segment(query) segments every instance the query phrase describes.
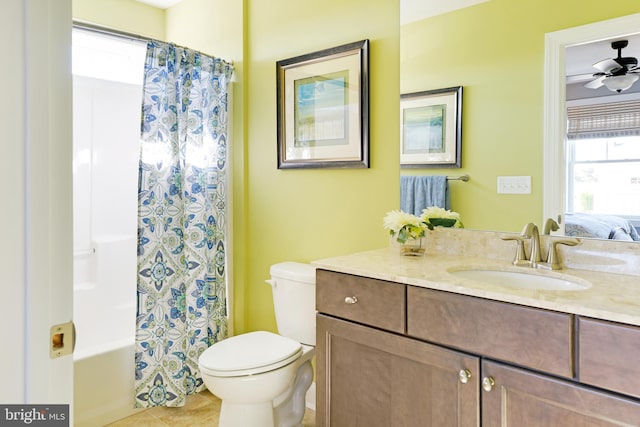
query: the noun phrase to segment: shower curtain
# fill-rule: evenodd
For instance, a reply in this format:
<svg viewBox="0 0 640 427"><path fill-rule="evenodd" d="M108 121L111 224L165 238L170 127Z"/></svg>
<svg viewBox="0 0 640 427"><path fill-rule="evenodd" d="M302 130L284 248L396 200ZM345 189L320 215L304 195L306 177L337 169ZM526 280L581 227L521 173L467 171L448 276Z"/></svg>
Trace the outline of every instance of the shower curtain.
<svg viewBox="0 0 640 427"><path fill-rule="evenodd" d="M137 308L135 350L135 407L183 406L187 395L203 390L203 383L197 364L198 358L204 350L227 335L225 226L227 219L227 90L233 68L230 63L172 44L150 41L147 47L144 77L138 189L138 237Z"/></svg>

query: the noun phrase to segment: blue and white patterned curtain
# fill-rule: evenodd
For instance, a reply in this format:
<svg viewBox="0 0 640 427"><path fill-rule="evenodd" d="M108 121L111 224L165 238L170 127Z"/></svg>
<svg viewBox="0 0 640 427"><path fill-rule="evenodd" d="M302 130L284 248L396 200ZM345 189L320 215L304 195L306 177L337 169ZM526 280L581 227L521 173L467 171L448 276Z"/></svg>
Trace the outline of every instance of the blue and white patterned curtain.
<svg viewBox="0 0 640 427"><path fill-rule="evenodd" d="M227 335L226 283L227 160L227 89L233 69L231 64L173 44L152 41L148 43L144 77L138 195L138 225L137 324L135 350L135 407L168 406L183 406L188 395L202 390L204 386L198 367L198 358L204 350Z"/></svg>

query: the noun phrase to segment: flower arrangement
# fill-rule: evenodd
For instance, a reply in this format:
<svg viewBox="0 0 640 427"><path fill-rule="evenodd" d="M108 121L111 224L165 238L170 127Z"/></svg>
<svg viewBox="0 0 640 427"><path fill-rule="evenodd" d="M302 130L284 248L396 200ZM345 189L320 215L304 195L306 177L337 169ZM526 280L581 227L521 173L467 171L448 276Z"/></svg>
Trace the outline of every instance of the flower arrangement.
<svg viewBox="0 0 640 427"><path fill-rule="evenodd" d="M448 227L463 228L464 226L461 220L459 213L448 210L436 206L432 206L422 210L421 218L433 226L441 226Z"/></svg>
<svg viewBox="0 0 640 427"><path fill-rule="evenodd" d="M398 243L403 244L410 239L417 239L424 236L427 229L433 229L433 225L425 221L422 216L419 217L415 215L396 210L388 212L384 218L383 223L384 228L388 230L391 236L395 236Z"/></svg>

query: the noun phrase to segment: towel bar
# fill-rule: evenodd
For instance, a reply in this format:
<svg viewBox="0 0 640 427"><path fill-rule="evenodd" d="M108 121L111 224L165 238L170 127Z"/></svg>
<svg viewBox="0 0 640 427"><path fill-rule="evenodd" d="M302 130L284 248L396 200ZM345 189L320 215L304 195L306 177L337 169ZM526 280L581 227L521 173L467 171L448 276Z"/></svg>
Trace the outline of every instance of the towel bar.
<svg viewBox="0 0 640 427"><path fill-rule="evenodd" d="M468 182L470 178L471 177L467 174L464 175L456 177L453 177L447 176L447 180L459 180L464 182Z"/></svg>

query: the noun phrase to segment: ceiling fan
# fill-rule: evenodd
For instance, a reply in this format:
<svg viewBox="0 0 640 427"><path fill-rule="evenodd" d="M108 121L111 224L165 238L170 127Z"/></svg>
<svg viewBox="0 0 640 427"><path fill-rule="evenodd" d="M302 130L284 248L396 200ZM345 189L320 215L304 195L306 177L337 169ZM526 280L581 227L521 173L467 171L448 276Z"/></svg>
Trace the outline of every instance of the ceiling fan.
<svg viewBox="0 0 640 427"><path fill-rule="evenodd" d="M585 88L596 89L604 85L610 90L619 93L630 88L638 79L640 71L637 58L631 57L622 57L622 49L628 46L628 40L619 40L611 43L611 47L618 52L617 58L606 59L596 63L592 66L600 71L592 75L597 78L585 84Z"/></svg>

